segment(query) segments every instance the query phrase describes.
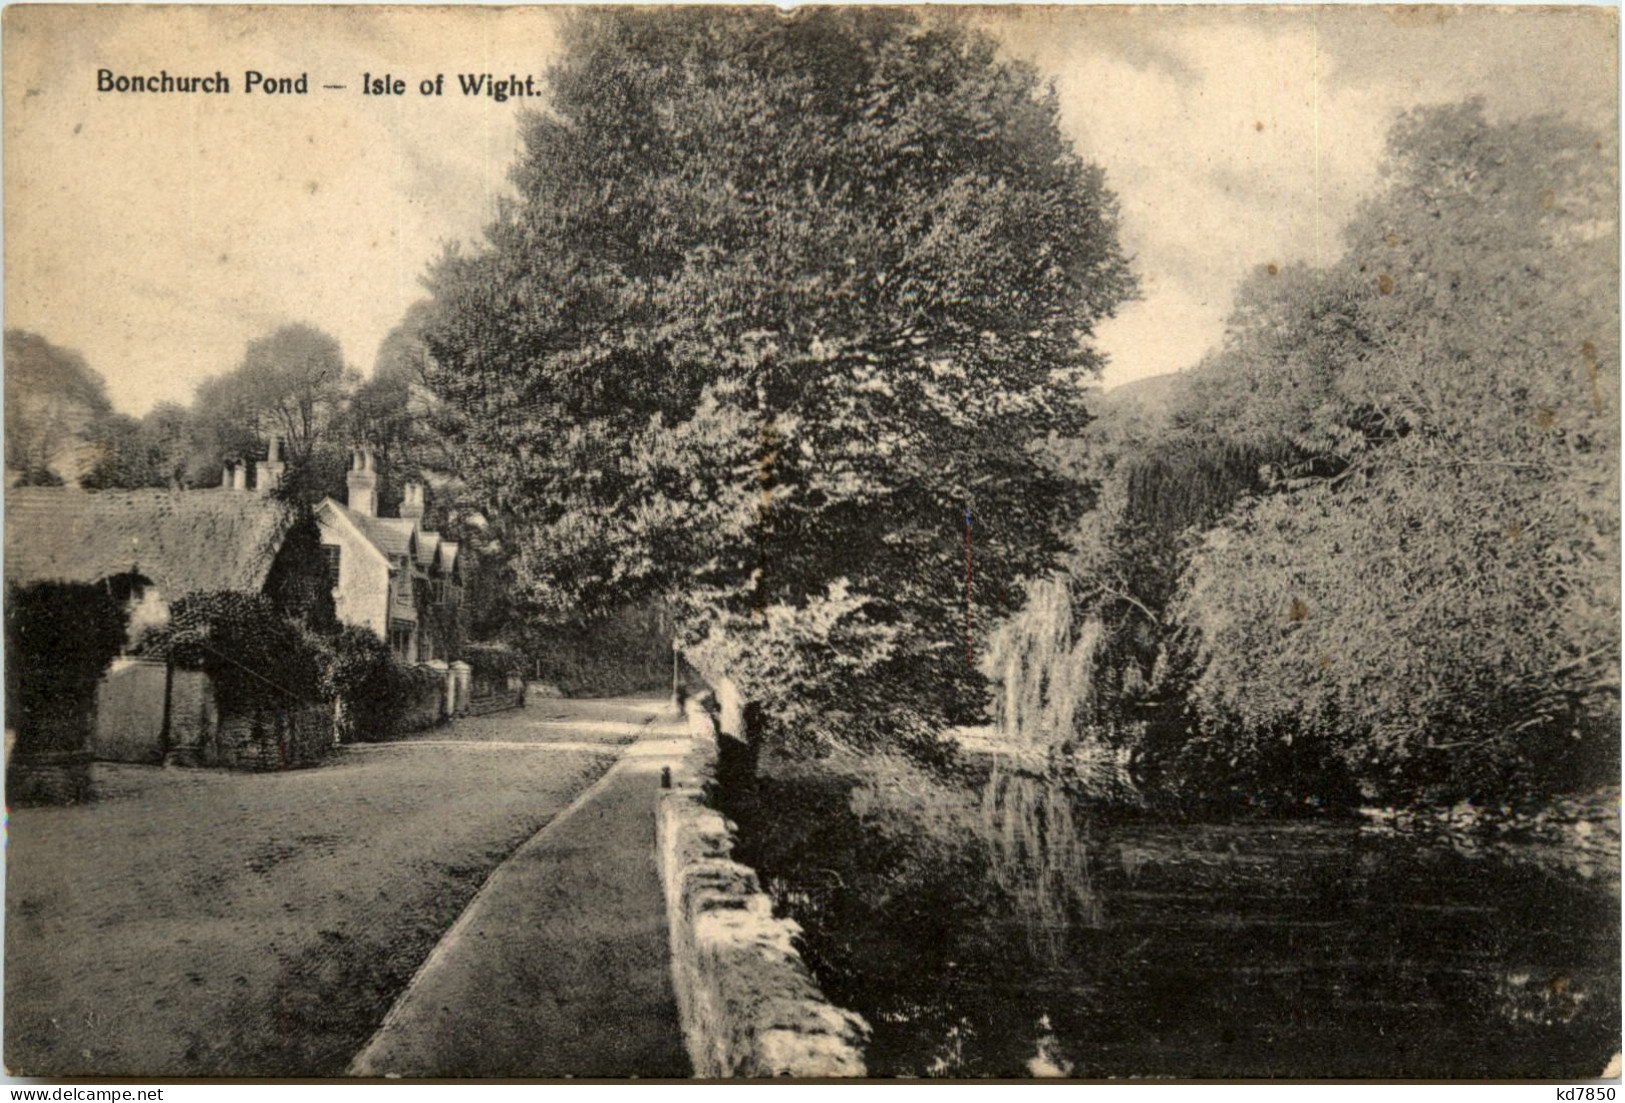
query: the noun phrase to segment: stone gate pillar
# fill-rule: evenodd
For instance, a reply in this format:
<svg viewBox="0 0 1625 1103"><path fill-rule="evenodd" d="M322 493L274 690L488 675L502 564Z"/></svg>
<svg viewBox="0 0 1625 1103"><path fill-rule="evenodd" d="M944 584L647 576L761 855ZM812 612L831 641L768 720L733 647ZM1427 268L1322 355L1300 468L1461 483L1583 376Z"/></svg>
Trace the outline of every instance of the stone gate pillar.
<svg viewBox="0 0 1625 1103"><path fill-rule="evenodd" d="M465 662L455 661L450 664L455 690L453 697L454 710L452 716L467 716L472 695L472 667Z"/></svg>

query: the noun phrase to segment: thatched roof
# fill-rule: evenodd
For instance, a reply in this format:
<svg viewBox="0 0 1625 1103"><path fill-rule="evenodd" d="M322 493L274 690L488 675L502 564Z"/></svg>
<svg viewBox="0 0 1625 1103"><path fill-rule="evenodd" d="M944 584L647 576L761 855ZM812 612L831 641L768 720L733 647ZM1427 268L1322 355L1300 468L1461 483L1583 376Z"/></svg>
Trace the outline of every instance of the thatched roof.
<svg viewBox="0 0 1625 1103"><path fill-rule="evenodd" d="M87 492L69 488L10 488L5 495L5 580L22 583L49 579L92 582L131 572L146 577L168 597L201 590L260 591L293 519L288 509L260 494L222 489L177 491L153 490Z"/></svg>

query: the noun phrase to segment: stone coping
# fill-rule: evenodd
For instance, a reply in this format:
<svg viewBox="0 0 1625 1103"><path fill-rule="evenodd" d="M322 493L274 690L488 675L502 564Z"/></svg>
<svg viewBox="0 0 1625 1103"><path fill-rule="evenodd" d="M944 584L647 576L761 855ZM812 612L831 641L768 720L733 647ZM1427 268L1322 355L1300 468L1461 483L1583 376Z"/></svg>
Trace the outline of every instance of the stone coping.
<svg viewBox="0 0 1625 1103"><path fill-rule="evenodd" d="M658 811L658 854L668 913L674 983L685 1040L696 1078L714 1079L742 1077L849 1078L867 1074L861 1048L871 1033L868 1024L853 1012L836 1007L825 998L793 943L800 929L794 921L776 916L754 870L732 859L736 826L705 802L706 788L715 781L718 736L715 721L692 700L686 708L693 749L673 772L672 788L663 794Z"/></svg>

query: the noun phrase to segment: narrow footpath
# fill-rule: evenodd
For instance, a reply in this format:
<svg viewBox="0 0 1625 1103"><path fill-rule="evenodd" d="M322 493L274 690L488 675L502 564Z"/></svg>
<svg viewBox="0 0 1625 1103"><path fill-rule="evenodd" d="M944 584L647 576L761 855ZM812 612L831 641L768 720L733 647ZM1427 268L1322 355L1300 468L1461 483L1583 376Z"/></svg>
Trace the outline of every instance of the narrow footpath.
<svg viewBox="0 0 1625 1103"><path fill-rule="evenodd" d="M672 987L664 901L656 865L655 813L663 766L674 765L688 749L686 728L679 716L654 716L611 769L498 867L434 950L348 1071L351 1076L421 1078L682 1078L689 1074Z"/></svg>

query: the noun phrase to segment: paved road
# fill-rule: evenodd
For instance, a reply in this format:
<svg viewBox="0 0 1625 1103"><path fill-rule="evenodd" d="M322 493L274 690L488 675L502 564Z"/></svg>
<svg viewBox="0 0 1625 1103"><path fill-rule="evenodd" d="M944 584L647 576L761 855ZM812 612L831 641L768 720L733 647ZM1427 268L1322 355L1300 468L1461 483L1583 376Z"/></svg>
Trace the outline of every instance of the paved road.
<svg viewBox="0 0 1625 1103"><path fill-rule="evenodd" d="M638 737L610 771L499 867L435 950L349 1071L356 1076L673 1078L689 1076L672 989L664 905L655 862L654 812L662 769L687 750L686 729L675 717L655 717L644 707ZM535 729L562 744L627 730L622 719L588 720L566 714Z"/></svg>

